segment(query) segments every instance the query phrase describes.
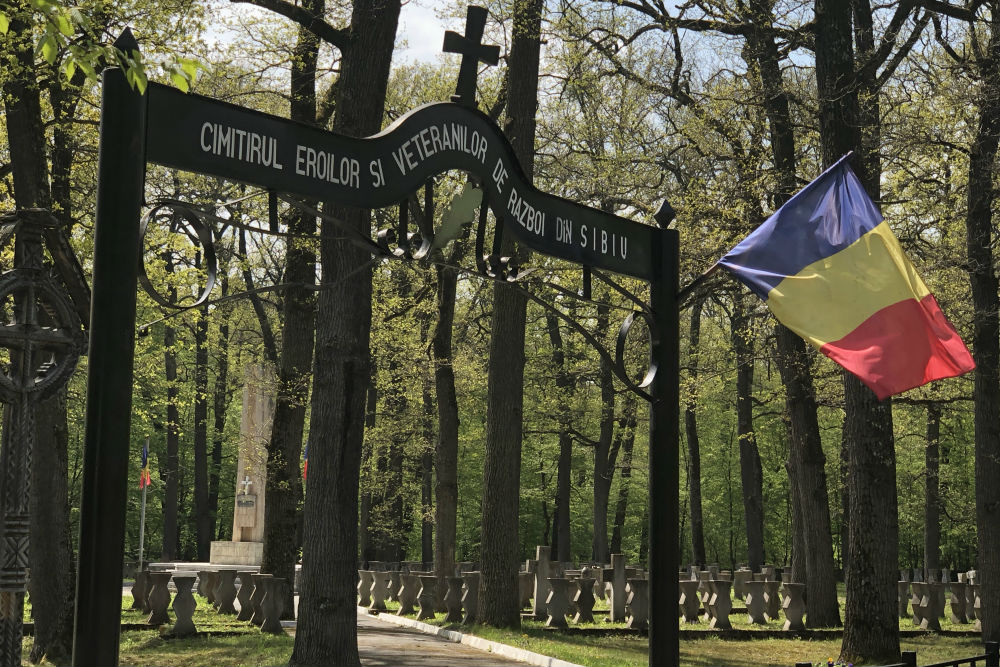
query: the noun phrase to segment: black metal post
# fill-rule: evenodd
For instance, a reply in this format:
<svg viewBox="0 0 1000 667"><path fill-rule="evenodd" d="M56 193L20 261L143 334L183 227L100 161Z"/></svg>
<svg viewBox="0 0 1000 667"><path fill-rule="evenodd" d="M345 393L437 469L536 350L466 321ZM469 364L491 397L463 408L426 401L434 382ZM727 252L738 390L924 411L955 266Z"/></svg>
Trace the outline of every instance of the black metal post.
<svg viewBox="0 0 1000 667"><path fill-rule="evenodd" d="M118 665L119 637L132 394L137 275L139 256L139 220L145 172L145 97L130 88L121 70L113 69L104 73L93 269L93 293L90 322L90 343L80 527L80 548L75 615L73 665L81 667ZM115 44L127 51L136 47L128 30Z"/></svg>
<svg viewBox="0 0 1000 667"><path fill-rule="evenodd" d="M657 667L676 667L679 663L679 628L677 610L679 595L678 577L679 563L679 514L678 499L679 477L679 319L677 305L678 281L678 234L676 230L662 229L658 251L653 254L656 270L650 285L650 301L656 334L651 344L651 362L656 365L656 373L651 386L649 464L649 576L650 582L649 665ZM670 220L661 220L662 226Z"/></svg>

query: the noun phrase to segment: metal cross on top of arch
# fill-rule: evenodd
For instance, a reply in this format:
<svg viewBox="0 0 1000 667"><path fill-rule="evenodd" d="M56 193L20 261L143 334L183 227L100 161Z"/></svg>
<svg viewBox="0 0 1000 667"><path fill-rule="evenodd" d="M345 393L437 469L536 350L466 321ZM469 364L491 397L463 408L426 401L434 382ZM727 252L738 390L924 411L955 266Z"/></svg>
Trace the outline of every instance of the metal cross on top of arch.
<svg viewBox="0 0 1000 667"><path fill-rule="evenodd" d="M206 303L214 279L212 229L215 224L249 227L231 218L224 220L177 200L158 201L140 225L146 163L209 175L262 188L269 194L270 229L254 226L252 231L275 232L278 198L334 225L340 221L306 205L303 200L320 200L367 209L398 206L397 225L370 238L345 229L346 236L376 257L443 263L439 249L455 235L453 230L434 229L434 177L452 169L467 173L480 212L474 226L476 267L458 270L504 282L555 313L590 342L626 385L650 401L650 664L676 663L678 655L677 593L678 549L678 455L677 232L664 228L671 217L663 207L656 226L642 224L537 190L523 171L506 136L494 121L475 107L477 63L498 61L499 48L481 44L487 11L470 6L466 34L446 33L444 50L464 55L453 101L427 104L408 112L378 135L354 138L151 83L143 95L131 90L119 70L104 73L95 250L90 369L102 369L89 377L85 444L74 665L107 664L117 661L121 554L107 545L123 545L129 426L134 346L136 287L139 277L141 233L162 216L204 248L208 280L197 303ZM624 320L614 353L603 347L600 337L537 293L578 298L576 291L536 277L500 253L504 233L531 250L585 267L584 296L588 298L590 274L627 298L636 309ZM636 383L624 369L625 339L637 318L649 327L650 361L645 380ZM648 304L615 283L608 273L624 274L650 283ZM142 283L162 306L176 307L152 288L142 269ZM138 47L126 31L117 45L129 51ZM496 220L489 238L488 211ZM416 231L410 230L410 217L416 213ZM414 196L423 188L423 207Z"/></svg>

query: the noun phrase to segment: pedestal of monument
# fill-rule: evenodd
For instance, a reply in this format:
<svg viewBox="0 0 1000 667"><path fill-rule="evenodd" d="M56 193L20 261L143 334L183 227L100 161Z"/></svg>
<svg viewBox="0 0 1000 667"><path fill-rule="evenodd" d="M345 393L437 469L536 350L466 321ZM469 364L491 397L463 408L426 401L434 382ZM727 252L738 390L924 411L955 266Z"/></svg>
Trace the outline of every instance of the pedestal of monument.
<svg viewBox="0 0 1000 667"><path fill-rule="evenodd" d="M247 566L258 566L262 563L264 519L264 493L266 481L266 443L270 436L275 403L274 396L276 381L273 371L261 366L249 365L245 372L241 426L241 437L238 460L232 541L211 541L210 560L211 564Z"/></svg>
<svg viewBox="0 0 1000 667"><path fill-rule="evenodd" d="M263 542L212 541L210 552L210 563L224 565L259 566L262 562Z"/></svg>

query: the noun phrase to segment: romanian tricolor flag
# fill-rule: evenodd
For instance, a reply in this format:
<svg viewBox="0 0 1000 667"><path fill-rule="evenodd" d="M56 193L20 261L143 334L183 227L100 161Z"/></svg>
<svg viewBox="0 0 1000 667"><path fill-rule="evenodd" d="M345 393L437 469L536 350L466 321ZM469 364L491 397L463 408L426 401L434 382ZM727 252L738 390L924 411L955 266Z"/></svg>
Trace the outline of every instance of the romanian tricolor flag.
<svg viewBox="0 0 1000 667"><path fill-rule="evenodd" d="M764 299L777 319L857 377L881 399L938 379L960 375L975 368L969 351L902 250L899 243L844 157L794 196L718 263Z"/></svg>
<svg viewBox="0 0 1000 667"><path fill-rule="evenodd" d="M308 459L309 446L308 441L304 447L303 458L303 470L302 475L303 479L307 479Z"/></svg>
<svg viewBox="0 0 1000 667"><path fill-rule="evenodd" d="M144 444L142 448L141 459L142 466L140 472L139 489L144 488L152 483L148 461L148 445Z"/></svg>

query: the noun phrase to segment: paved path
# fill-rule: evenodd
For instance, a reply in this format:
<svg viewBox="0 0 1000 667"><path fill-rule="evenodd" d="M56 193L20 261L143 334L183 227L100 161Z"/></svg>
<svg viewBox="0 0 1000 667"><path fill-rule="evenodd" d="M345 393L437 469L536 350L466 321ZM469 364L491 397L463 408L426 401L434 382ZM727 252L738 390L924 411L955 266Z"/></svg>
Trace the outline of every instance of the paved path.
<svg viewBox="0 0 1000 667"><path fill-rule="evenodd" d="M362 664L368 667L470 667L516 666L523 667L528 663L513 660L408 628L401 627L373 617L359 614L358 621L358 644Z"/></svg>
<svg viewBox="0 0 1000 667"><path fill-rule="evenodd" d="M358 613L358 646L362 664L367 667L525 667L528 663L508 658L429 634L381 620L374 616ZM283 621L282 625L294 633L295 621ZM123 595L131 596L131 582L123 587ZM297 606L299 596L294 596ZM239 603L234 601L238 609Z"/></svg>

